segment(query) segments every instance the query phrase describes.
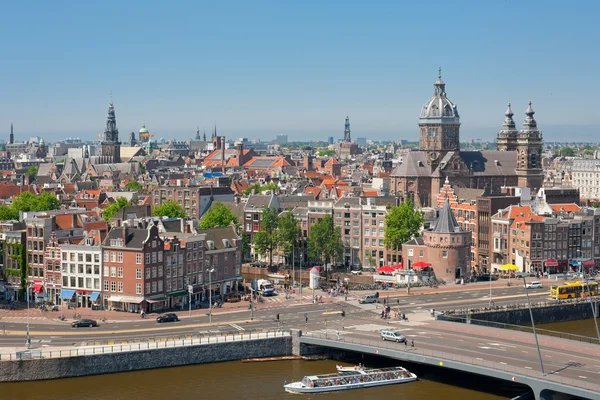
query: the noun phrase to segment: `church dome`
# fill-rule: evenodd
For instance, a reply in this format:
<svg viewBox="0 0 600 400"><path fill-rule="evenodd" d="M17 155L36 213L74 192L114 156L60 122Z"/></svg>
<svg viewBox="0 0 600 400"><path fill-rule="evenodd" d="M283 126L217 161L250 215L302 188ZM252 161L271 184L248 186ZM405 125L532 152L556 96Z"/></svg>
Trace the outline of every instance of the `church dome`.
<svg viewBox="0 0 600 400"><path fill-rule="evenodd" d="M140 134L148 133L149 132L147 128L146 129L145 125L144 123L142 127L139 131Z"/></svg>
<svg viewBox="0 0 600 400"><path fill-rule="evenodd" d="M434 93L431 99L426 102L421 109L420 122L426 123L431 119L439 120L440 119L446 122L455 123L459 123L459 116L457 106L447 98L445 90L445 84L441 78L441 68L439 71L438 79L434 84Z"/></svg>

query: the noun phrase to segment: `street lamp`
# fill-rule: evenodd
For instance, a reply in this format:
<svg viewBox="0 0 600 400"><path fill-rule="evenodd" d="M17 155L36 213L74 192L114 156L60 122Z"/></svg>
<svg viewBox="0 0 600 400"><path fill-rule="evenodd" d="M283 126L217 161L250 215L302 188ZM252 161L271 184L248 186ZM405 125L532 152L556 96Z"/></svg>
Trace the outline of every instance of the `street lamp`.
<svg viewBox="0 0 600 400"><path fill-rule="evenodd" d="M30 312L29 303L30 301L29 296L30 298L29 288L30 286L28 281L26 284L27 308L27 315L26 346L28 350L31 346L30 329Z"/></svg>
<svg viewBox="0 0 600 400"><path fill-rule="evenodd" d="M209 270L209 324L212 324L212 273L216 270L213 268Z"/></svg>
<svg viewBox="0 0 600 400"><path fill-rule="evenodd" d="M537 336L535 328L534 320L532 310L525 276L521 277L523 278L524 286L527 298L529 311L532 325L533 332L536 344L536 346L539 358L540 365L542 376L546 376L545 375L541 353Z"/></svg>

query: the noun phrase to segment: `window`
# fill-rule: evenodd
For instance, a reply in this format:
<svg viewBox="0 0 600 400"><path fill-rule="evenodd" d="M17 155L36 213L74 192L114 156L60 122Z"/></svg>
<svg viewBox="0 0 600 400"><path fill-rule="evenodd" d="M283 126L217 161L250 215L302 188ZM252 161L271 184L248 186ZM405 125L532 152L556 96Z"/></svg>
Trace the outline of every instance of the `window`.
<svg viewBox="0 0 600 400"><path fill-rule="evenodd" d="M140 283L136 284L136 294L142 294L142 285L143 284Z"/></svg>
<svg viewBox="0 0 600 400"><path fill-rule="evenodd" d="M146 294L151 293L150 290L150 283L146 283L145 286L145 292L148 293Z"/></svg>
<svg viewBox="0 0 600 400"><path fill-rule="evenodd" d="M137 268L136 271L136 279L142 279L142 270L141 268Z"/></svg>
<svg viewBox="0 0 600 400"><path fill-rule="evenodd" d="M141 253L137 253L136 256L136 264L138 264L138 265L142 263L142 257Z"/></svg>
<svg viewBox="0 0 600 400"><path fill-rule="evenodd" d="M123 282L119 281L118 284L118 292L123 292Z"/></svg>
<svg viewBox="0 0 600 400"><path fill-rule="evenodd" d="M123 267L118 267L118 276L119 278L123 278Z"/></svg>
<svg viewBox="0 0 600 400"><path fill-rule="evenodd" d="M105 280L104 283L104 291L107 292L109 291L109 281Z"/></svg>
<svg viewBox="0 0 600 400"><path fill-rule="evenodd" d="M114 292L116 291L116 283L115 281L111 281L111 291Z"/></svg>
<svg viewBox="0 0 600 400"><path fill-rule="evenodd" d="M156 278L157 276L157 269L156 267L152 267L152 278Z"/></svg>
<svg viewBox="0 0 600 400"><path fill-rule="evenodd" d="M419 257L424 257L424 250L420 249L422 250L419 250Z"/></svg>
<svg viewBox="0 0 600 400"><path fill-rule="evenodd" d="M162 292L163 290L163 281L158 281L158 292Z"/></svg>
<svg viewBox="0 0 600 400"><path fill-rule="evenodd" d="M448 251L446 250L442 250L442 256L443 258L447 258L448 256Z"/></svg>
<svg viewBox="0 0 600 400"><path fill-rule="evenodd" d="M152 257L151 255L152 263L156 263L157 261L157 254L156 252L152 252Z"/></svg>
<svg viewBox="0 0 600 400"><path fill-rule="evenodd" d="M109 277L109 268L108 266L104 266L104 277Z"/></svg>
<svg viewBox="0 0 600 400"><path fill-rule="evenodd" d="M163 260L163 253L164 252L160 251L158 253L158 262L162 262Z"/></svg>
<svg viewBox="0 0 600 400"><path fill-rule="evenodd" d="M120 252L118 254L118 263L123 263L123 254L124 253Z"/></svg>
<svg viewBox="0 0 600 400"><path fill-rule="evenodd" d="M151 275L151 268L147 267L146 269L145 267L145 277L146 279L150 279Z"/></svg>
<svg viewBox="0 0 600 400"><path fill-rule="evenodd" d="M109 254L106 250L104 253L104 262L108 262L109 260Z"/></svg>
<svg viewBox="0 0 600 400"><path fill-rule="evenodd" d="M114 252L109 253L111 254L111 262L116 262L116 253Z"/></svg>
<svg viewBox="0 0 600 400"><path fill-rule="evenodd" d="M110 276L112 277L116 277L116 267L110 267Z"/></svg>
<svg viewBox="0 0 600 400"><path fill-rule="evenodd" d="M379 220L379 227L384 227L384 220Z"/></svg>
<svg viewBox="0 0 600 400"><path fill-rule="evenodd" d="M162 277L163 275L163 268L164 267L160 266L158 268L158 277Z"/></svg>
<svg viewBox="0 0 600 400"><path fill-rule="evenodd" d="M408 256L413 256L413 250L414 249L410 248L408 250Z"/></svg>
<svg viewBox="0 0 600 400"><path fill-rule="evenodd" d="M148 264L150 263L150 253L145 253L145 263Z"/></svg>
<svg viewBox="0 0 600 400"><path fill-rule="evenodd" d="M156 282L154 280L151 285L152 293L155 293L157 288Z"/></svg>

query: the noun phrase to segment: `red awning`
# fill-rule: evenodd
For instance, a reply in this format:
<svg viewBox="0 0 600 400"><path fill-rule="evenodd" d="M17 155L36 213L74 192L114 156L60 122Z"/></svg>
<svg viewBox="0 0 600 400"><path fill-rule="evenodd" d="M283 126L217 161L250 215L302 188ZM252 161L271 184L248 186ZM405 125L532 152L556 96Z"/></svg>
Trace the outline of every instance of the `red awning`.
<svg viewBox="0 0 600 400"><path fill-rule="evenodd" d="M548 267L557 267L558 265L558 261L552 259L548 259L547 261L546 259L545 265Z"/></svg>
<svg viewBox="0 0 600 400"><path fill-rule="evenodd" d="M583 261L583 266L586 267L593 267L595 264L593 260L589 260L584 262Z"/></svg>
<svg viewBox="0 0 600 400"><path fill-rule="evenodd" d="M32 286L32 292L35 293L43 293L44 289L43 284L37 284L37 283Z"/></svg>
<svg viewBox="0 0 600 400"><path fill-rule="evenodd" d="M423 268L431 266L431 264L421 261L420 261L413 264L412 265L413 268Z"/></svg>
<svg viewBox="0 0 600 400"><path fill-rule="evenodd" d="M383 266L379 268L378 267L377 272L384 273L390 273L395 271L396 269L395 267L391 266Z"/></svg>

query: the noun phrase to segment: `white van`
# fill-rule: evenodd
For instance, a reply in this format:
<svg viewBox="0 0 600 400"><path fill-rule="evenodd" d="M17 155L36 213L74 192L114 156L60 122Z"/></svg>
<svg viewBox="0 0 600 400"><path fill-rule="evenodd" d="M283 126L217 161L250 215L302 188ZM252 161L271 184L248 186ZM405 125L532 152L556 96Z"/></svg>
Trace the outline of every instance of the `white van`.
<svg viewBox="0 0 600 400"><path fill-rule="evenodd" d="M406 337L399 332L395 331L391 331L385 330L381 332L381 336L382 340L386 340L395 341L399 343L407 342L406 341Z"/></svg>

